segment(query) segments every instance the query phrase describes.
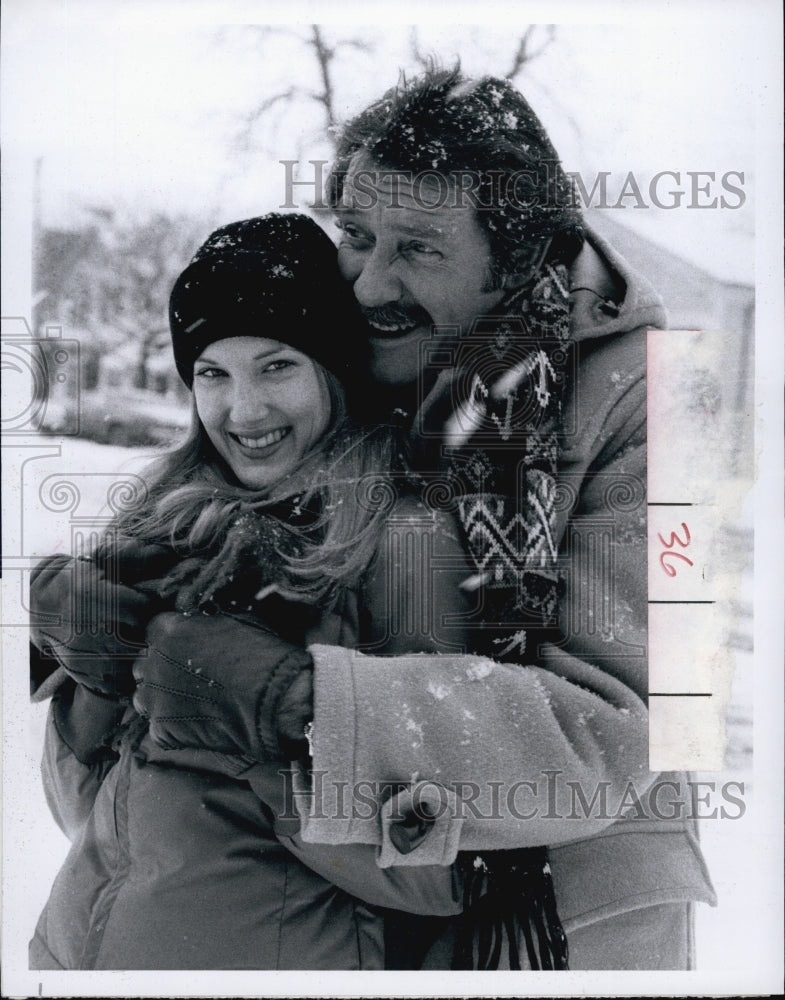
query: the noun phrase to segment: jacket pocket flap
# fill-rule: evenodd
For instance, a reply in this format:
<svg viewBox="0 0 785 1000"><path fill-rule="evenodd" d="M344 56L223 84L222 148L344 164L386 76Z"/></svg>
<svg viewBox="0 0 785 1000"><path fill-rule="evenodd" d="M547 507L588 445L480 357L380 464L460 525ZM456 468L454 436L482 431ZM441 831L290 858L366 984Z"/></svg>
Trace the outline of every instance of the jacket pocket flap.
<svg viewBox="0 0 785 1000"><path fill-rule="evenodd" d="M696 839L686 827L656 829L650 825L636 830L625 823L622 830L618 824L597 837L550 848L549 852L559 915L567 930L572 929L631 910L663 903L682 901L702 901L716 906L716 896Z"/></svg>

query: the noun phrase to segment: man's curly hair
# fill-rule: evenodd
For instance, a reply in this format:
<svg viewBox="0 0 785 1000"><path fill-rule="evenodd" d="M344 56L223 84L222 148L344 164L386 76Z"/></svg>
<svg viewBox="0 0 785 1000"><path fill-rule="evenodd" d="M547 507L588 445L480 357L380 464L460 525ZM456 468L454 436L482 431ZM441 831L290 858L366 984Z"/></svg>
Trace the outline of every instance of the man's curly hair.
<svg viewBox="0 0 785 1000"><path fill-rule="evenodd" d="M339 134L335 159L328 184L330 206L334 208L341 202L345 178L354 155L363 150L375 165L390 170L445 176L475 207L478 221L489 237L492 262L491 287L499 287L505 275L515 275L525 268L534 254L550 240L547 259L570 264L583 244L582 218L572 182L564 170L545 129L524 97L505 79L487 77L474 81L463 76L458 65L448 70L430 66L423 75L408 81L403 74L397 85L346 124Z"/></svg>

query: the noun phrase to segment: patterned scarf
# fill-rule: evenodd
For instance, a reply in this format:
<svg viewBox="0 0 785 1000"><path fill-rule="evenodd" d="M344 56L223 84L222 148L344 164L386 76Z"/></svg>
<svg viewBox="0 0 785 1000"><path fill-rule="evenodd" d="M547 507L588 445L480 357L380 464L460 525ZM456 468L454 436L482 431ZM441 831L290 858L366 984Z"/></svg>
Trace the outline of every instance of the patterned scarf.
<svg viewBox="0 0 785 1000"><path fill-rule="evenodd" d="M476 574L468 584L471 589L482 589L481 610L471 624L472 652L521 664L536 655L537 645L555 624L559 593L554 510L561 416L573 358L569 338L569 280L566 266L544 263L526 286L507 296L498 308L499 315L478 320L470 332L455 342L451 370L441 372L416 416L412 432L412 448L419 471L446 480ZM519 941L524 940L531 968L567 969L567 943L556 909L546 847L465 854L458 857L464 873L465 905L454 956L454 968L498 968L503 939L507 939L509 968L520 968ZM456 445L448 443L456 430L462 437Z"/></svg>

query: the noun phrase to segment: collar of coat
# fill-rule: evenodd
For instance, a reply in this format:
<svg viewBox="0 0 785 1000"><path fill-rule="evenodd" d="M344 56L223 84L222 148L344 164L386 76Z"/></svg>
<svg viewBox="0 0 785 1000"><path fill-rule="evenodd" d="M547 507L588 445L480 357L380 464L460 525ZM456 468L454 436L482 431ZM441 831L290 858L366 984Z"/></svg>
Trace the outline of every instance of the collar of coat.
<svg viewBox="0 0 785 1000"><path fill-rule="evenodd" d="M667 318L662 299L647 279L633 267L590 227L585 226L586 242L570 269L570 295L571 309L570 332L571 340L580 341L628 332L638 327L666 328Z"/></svg>

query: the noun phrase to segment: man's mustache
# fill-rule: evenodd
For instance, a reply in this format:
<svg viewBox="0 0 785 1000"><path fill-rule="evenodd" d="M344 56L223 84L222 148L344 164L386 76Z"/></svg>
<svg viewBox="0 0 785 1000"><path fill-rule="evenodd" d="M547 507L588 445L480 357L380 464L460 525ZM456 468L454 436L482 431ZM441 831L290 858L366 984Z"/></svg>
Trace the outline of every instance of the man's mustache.
<svg viewBox="0 0 785 1000"><path fill-rule="evenodd" d="M368 322L377 327L404 327L429 326L433 323L430 315L426 310L419 306L403 307L395 305L386 305L379 307L360 307L361 313Z"/></svg>

